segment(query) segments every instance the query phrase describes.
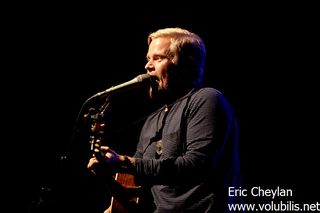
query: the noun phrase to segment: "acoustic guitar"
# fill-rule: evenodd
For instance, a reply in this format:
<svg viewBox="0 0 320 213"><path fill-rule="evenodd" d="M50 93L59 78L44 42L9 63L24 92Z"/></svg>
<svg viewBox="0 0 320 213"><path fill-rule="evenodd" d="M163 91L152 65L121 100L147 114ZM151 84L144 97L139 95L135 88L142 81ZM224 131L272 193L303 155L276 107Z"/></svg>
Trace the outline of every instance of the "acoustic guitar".
<svg viewBox="0 0 320 213"><path fill-rule="evenodd" d="M110 178L103 178L104 184L106 185L113 195L111 198L110 207L107 209L112 213L126 213L135 212L139 206L139 195L141 187L136 185L133 175L125 172L117 172ZM89 138L90 146L90 151L97 157L100 162L103 162L103 154L100 149L100 148L103 143L103 137L104 139L106 125L105 124L104 114L108 106L108 104L96 113L95 110L91 110L90 115L90 140Z"/></svg>

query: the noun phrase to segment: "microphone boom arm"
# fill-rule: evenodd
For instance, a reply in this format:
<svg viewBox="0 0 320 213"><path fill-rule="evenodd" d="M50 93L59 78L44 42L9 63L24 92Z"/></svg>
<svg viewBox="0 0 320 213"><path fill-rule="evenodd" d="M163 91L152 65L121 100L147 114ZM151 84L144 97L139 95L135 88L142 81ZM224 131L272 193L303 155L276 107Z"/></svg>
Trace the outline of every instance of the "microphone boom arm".
<svg viewBox="0 0 320 213"><path fill-rule="evenodd" d="M135 88L140 86L142 85L140 84L146 80L150 80L150 75L146 74L141 74L131 80L121 84L114 86L111 87L101 92L99 92L91 97L90 99L105 95L113 92L118 92L126 89Z"/></svg>

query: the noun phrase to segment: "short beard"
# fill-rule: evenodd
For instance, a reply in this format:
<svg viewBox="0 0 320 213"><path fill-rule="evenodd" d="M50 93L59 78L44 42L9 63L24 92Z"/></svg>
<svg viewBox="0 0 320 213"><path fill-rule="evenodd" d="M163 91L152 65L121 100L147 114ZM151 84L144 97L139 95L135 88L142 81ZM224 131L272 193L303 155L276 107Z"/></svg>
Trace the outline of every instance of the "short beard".
<svg viewBox="0 0 320 213"><path fill-rule="evenodd" d="M150 86L149 92L149 96L152 101L156 104L166 104L168 97L169 97L169 93L167 89L165 88L159 88L159 84L157 82L153 82Z"/></svg>

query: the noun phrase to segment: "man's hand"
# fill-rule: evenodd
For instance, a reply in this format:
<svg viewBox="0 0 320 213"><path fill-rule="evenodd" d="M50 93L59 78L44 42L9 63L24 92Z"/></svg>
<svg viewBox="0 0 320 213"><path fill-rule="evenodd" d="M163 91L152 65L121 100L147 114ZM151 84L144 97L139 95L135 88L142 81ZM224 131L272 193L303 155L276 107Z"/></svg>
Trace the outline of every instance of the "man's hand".
<svg viewBox="0 0 320 213"><path fill-rule="evenodd" d="M121 163L124 159L124 156L118 154L107 146L101 146L100 149L102 153L102 155L99 159L94 155L91 157L87 165L88 170L89 169L95 174L102 172L101 170L104 170L104 172L116 172L112 170L114 170L118 167L119 167Z"/></svg>
<svg viewBox="0 0 320 213"><path fill-rule="evenodd" d="M112 174L119 171L126 171L130 173L130 171L134 171L132 170L135 164L135 158L129 157L125 155L120 155L109 147L107 146L101 146L100 148L102 155L98 158L94 154L90 159L87 165L87 168L91 170L94 174L102 174L100 173L107 174Z"/></svg>

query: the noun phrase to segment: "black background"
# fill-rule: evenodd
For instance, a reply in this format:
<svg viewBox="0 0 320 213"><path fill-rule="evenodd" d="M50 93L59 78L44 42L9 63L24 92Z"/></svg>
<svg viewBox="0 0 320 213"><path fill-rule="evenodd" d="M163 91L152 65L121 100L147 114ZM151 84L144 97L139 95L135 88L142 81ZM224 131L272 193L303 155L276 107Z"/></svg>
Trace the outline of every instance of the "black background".
<svg viewBox="0 0 320 213"><path fill-rule="evenodd" d="M207 47L206 84L222 91L230 100L238 117L240 138L240 154L244 186L262 186L266 188L289 188L294 190L294 200L309 203L319 200L318 190L320 190L318 169L319 115L318 92L319 86L317 74L319 70L318 22L319 16L312 5L230 5L221 7L216 5L173 9L156 11L156 6L148 7L143 13L135 10L126 11L106 6L100 7L88 7L84 5L24 5L10 7L10 11L4 17L5 52L4 56L6 79L10 80L9 85L4 87L4 106L11 111L4 110L5 117L9 115L8 130L4 135L10 137L8 145L18 153L10 161L18 162L11 168L17 181L10 185L10 191L16 201L28 207L42 186L52 186L58 173L60 156L67 151L76 118L82 104L92 95L111 86L127 81L144 72L145 58L147 47L146 37L150 32L163 27L184 27L203 37ZM123 104L128 112L145 104L128 98ZM18 190L14 190L12 186L18 186Z"/></svg>

